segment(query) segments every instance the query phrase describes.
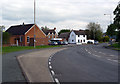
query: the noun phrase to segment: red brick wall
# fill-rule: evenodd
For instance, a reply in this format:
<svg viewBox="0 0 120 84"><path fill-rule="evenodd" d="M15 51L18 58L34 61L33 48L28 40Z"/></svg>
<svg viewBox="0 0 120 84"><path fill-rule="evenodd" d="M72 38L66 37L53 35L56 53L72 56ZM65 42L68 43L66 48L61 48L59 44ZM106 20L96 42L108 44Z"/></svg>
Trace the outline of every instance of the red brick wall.
<svg viewBox="0 0 120 84"><path fill-rule="evenodd" d="M45 41L43 42L45 43L42 43L43 44L46 44L45 40L46 41L48 42L48 40L45 35L42 31L43 30L40 30L36 25L35 27L35 34L36 38L42 38L43 40L43 37ZM29 38L34 38L34 27L32 27L25 35L25 46L29 46L29 43L27 43L27 36L31 37ZM39 45L37 44L41 45L41 43L41 42L42 41L37 41L36 44Z"/></svg>

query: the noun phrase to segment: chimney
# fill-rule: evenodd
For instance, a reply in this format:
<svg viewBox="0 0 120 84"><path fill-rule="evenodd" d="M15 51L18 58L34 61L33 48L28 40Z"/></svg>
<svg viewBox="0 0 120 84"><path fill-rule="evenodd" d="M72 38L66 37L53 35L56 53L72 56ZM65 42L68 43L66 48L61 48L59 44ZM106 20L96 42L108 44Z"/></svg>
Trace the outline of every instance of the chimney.
<svg viewBox="0 0 120 84"><path fill-rule="evenodd" d="M53 29L56 30L56 27Z"/></svg>

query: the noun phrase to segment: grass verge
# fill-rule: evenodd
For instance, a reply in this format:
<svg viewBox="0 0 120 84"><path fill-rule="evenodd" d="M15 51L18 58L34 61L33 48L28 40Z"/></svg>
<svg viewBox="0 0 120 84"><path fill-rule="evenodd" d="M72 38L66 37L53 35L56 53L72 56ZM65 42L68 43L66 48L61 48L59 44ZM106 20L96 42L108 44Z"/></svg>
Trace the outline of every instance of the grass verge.
<svg viewBox="0 0 120 84"><path fill-rule="evenodd" d="M48 48L56 47L60 47L62 45L56 45L52 46L46 45L42 45L44 46L36 46L35 48L32 46L15 46L3 47L2 50L3 55L4 54L12 52L20 51L25 50L35 49Z"/></svg>
<svg viewBox="0 0 120 84"><path fill-rule="evenodd" d="M109 46L116 48L114 49L116 50L120 50L120 44L118 43L116 43Z"/></svg>

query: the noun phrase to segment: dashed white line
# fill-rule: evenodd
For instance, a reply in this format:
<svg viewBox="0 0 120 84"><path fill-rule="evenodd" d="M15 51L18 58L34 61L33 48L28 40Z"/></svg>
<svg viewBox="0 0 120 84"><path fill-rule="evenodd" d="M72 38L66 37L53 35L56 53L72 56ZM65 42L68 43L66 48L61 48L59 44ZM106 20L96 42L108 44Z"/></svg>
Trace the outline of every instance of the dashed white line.
<svg viewBox="0 0 120 84"><path fill-rule="evenodd" d="M118 60L117 60L113 60L111 61L118 62Z"/></svg>
<svg viewBox="0 0 120 84"><path fill-rule="evenodd" d="M49 66L50 69L52 69L52 66Z"/></svg>
<svg viewBox="0 0 120 84"><path fill-rule="evenodd" d="M108 59L106 60L110 60L112 59Z"/></svg>
<svg viewBox="0 0 120 84"><path fill-rule="evenodd" d="M85 50L87 51L86 47Z"/></svg>
<svg viewBox="0 0 120 84"><path fill-rule="evenodd" d="M109 55L112 56L116 56L114 55Z"/></svg>
<svg viewBox="0 0 120 84"><path fill-rule="evenodd" d="M93 55L97 57L102 57L94 54L93 54Z"/></svg>
<svg viewBox="0 0 120 84"><path fill-rule="evenodd" d="M56 78L55 77L55 82L58 84L60 84L59 80Z"/></svg>
<svg viewBox="0 0 120 84"><path fill-rule="evenodd" d="M55 75L54 71L52 69L51 71L52 75Z"/></svg>
<svg viewBox="0 0 120 84"><path fill-rule="evenodd" d="M90 54L91 54L91 52L87 52Z"/></svg>
<svg viewBox="0 0 120 84"><path fill-rule="evenodd" d="M51 61L51 58L48 60Z"/></svg>
<svg viewBox="0 0 120 84"><path fill-rule="evenodd" d="M49 65L51 65L51 62L49 62Z"/></svg>

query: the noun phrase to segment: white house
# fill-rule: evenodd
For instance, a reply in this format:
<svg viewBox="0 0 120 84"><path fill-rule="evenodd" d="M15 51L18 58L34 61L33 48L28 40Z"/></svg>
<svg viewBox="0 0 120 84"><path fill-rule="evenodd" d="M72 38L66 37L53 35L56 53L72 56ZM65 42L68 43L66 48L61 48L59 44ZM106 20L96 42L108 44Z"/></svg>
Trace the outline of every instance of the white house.
<svg viewBox="0 0 120 84"><path fill-rule="evenodd" d="M68 43L73 44L87 44L87 35L86 35L84 30L80 30L78 31L72 30L70 33L68 41Z"/></svg>

